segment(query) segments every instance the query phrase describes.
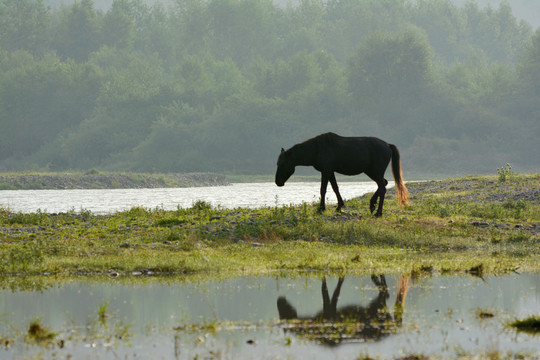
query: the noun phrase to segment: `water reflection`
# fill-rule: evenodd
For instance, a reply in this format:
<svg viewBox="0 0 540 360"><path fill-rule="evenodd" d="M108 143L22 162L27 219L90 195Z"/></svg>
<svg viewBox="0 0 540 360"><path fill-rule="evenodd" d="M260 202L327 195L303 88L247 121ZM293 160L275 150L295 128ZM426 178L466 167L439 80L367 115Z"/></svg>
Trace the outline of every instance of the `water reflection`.
<svg viewBox="0 0 540 360"><path fill-rule="evenodd" d="M281 320L291 320L295 319L303 321L285 327L285 331L294 333L305 337L309 339L316 340L324 344L333 346L352 341L380 340L394 332L402 325L403 316L406 297L409 290L410 276L401 274L398 284L393 312L387 307L387 300L390 295L385 275L372 275L371 280L378 290L378 294L365 307L361 303L337 307L341 290L345 277L340 277L331 298L329 295L326 277L323 277L321 289L323 308L314 317L299 317L296 308L287 301L286 297L280 296L277 301L279 316Z"/></svg>
<svg viewBox="0 0 540 360"><path fill-rule="evenodd" d="M56 283L47 277L40 277L39 282L14 278L0 280L0 338L5 346L0 346L0 359L29 358L124 359L148 358L157 359L219 358L230 359L276 358L299 359L356 358L360 355L376 358L395 358L413 354L446 358L489 352L523 354L535 359L540 356L540 337L516 332L505 325L512 320L540 314L540 274L532 274L474 277L469 275L453 276L428 276L412 279L406 275L392 274L369 276L348 274L344 277L297 276L291 277L280 275L229 278L224 280L126 277L108 278L103 281L87 279ZM51 346L41 346L24 340L33 319L39 319L43 327L57 334ZM479 309L494 315L488 318L478 317Z"/></svg>

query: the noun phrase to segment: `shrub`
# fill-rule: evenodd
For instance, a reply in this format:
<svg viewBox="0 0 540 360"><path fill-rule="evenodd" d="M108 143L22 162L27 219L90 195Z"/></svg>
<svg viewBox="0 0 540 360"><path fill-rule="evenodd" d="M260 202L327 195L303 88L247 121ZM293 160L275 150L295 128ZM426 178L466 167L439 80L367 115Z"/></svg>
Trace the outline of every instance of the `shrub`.
<svg viewBox="0 0 540 360"><path fill-rule="evenodd" d="M508 162L505 166L497 169L498 178L499 182L503 182L510 181L511 179L514 175L514 173L510 164Z"/></svg>

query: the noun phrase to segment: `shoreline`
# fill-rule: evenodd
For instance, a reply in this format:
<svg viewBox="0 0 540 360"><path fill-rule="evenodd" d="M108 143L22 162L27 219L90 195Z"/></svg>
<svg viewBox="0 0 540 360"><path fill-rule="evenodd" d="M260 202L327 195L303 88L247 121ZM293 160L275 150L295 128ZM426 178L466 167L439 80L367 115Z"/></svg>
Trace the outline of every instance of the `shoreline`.
<svg viewBox="0 0 540 360"><path fill-rule="evenodd" d="M100 172L96 170L92 170L85 173L46 173L22 174L0 173L0 190L56 190L79 189L131 189L154 188L173 188L230 185L225 175L214 173L181 173L159 174L112 172Z"/></svg>

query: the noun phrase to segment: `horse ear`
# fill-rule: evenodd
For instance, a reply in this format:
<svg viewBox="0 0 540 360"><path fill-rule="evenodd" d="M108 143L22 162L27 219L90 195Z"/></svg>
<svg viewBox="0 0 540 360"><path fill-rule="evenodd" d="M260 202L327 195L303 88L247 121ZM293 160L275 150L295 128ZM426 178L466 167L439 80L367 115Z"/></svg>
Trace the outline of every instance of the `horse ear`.
<svg viewBox="0 0 540 360"><path fill-rule="evenodd" d="M282 147L281 149L281 153L285 152L285 151Z"/></svg>

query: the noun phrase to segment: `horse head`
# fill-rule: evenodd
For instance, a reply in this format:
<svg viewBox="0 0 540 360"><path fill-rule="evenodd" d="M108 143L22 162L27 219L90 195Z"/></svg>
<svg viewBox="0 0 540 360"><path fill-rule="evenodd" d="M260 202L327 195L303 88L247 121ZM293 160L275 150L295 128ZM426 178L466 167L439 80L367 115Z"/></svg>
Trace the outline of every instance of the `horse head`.
<svg viewBox="0 0 540 360"><path fill-rule="evenodd" d="M277 163L277 168L275 177L275 181L276 185L280 187L284 185L287 180L292 176L295 170L295 165L292 161L289 153L282 148Z"/></svg>

